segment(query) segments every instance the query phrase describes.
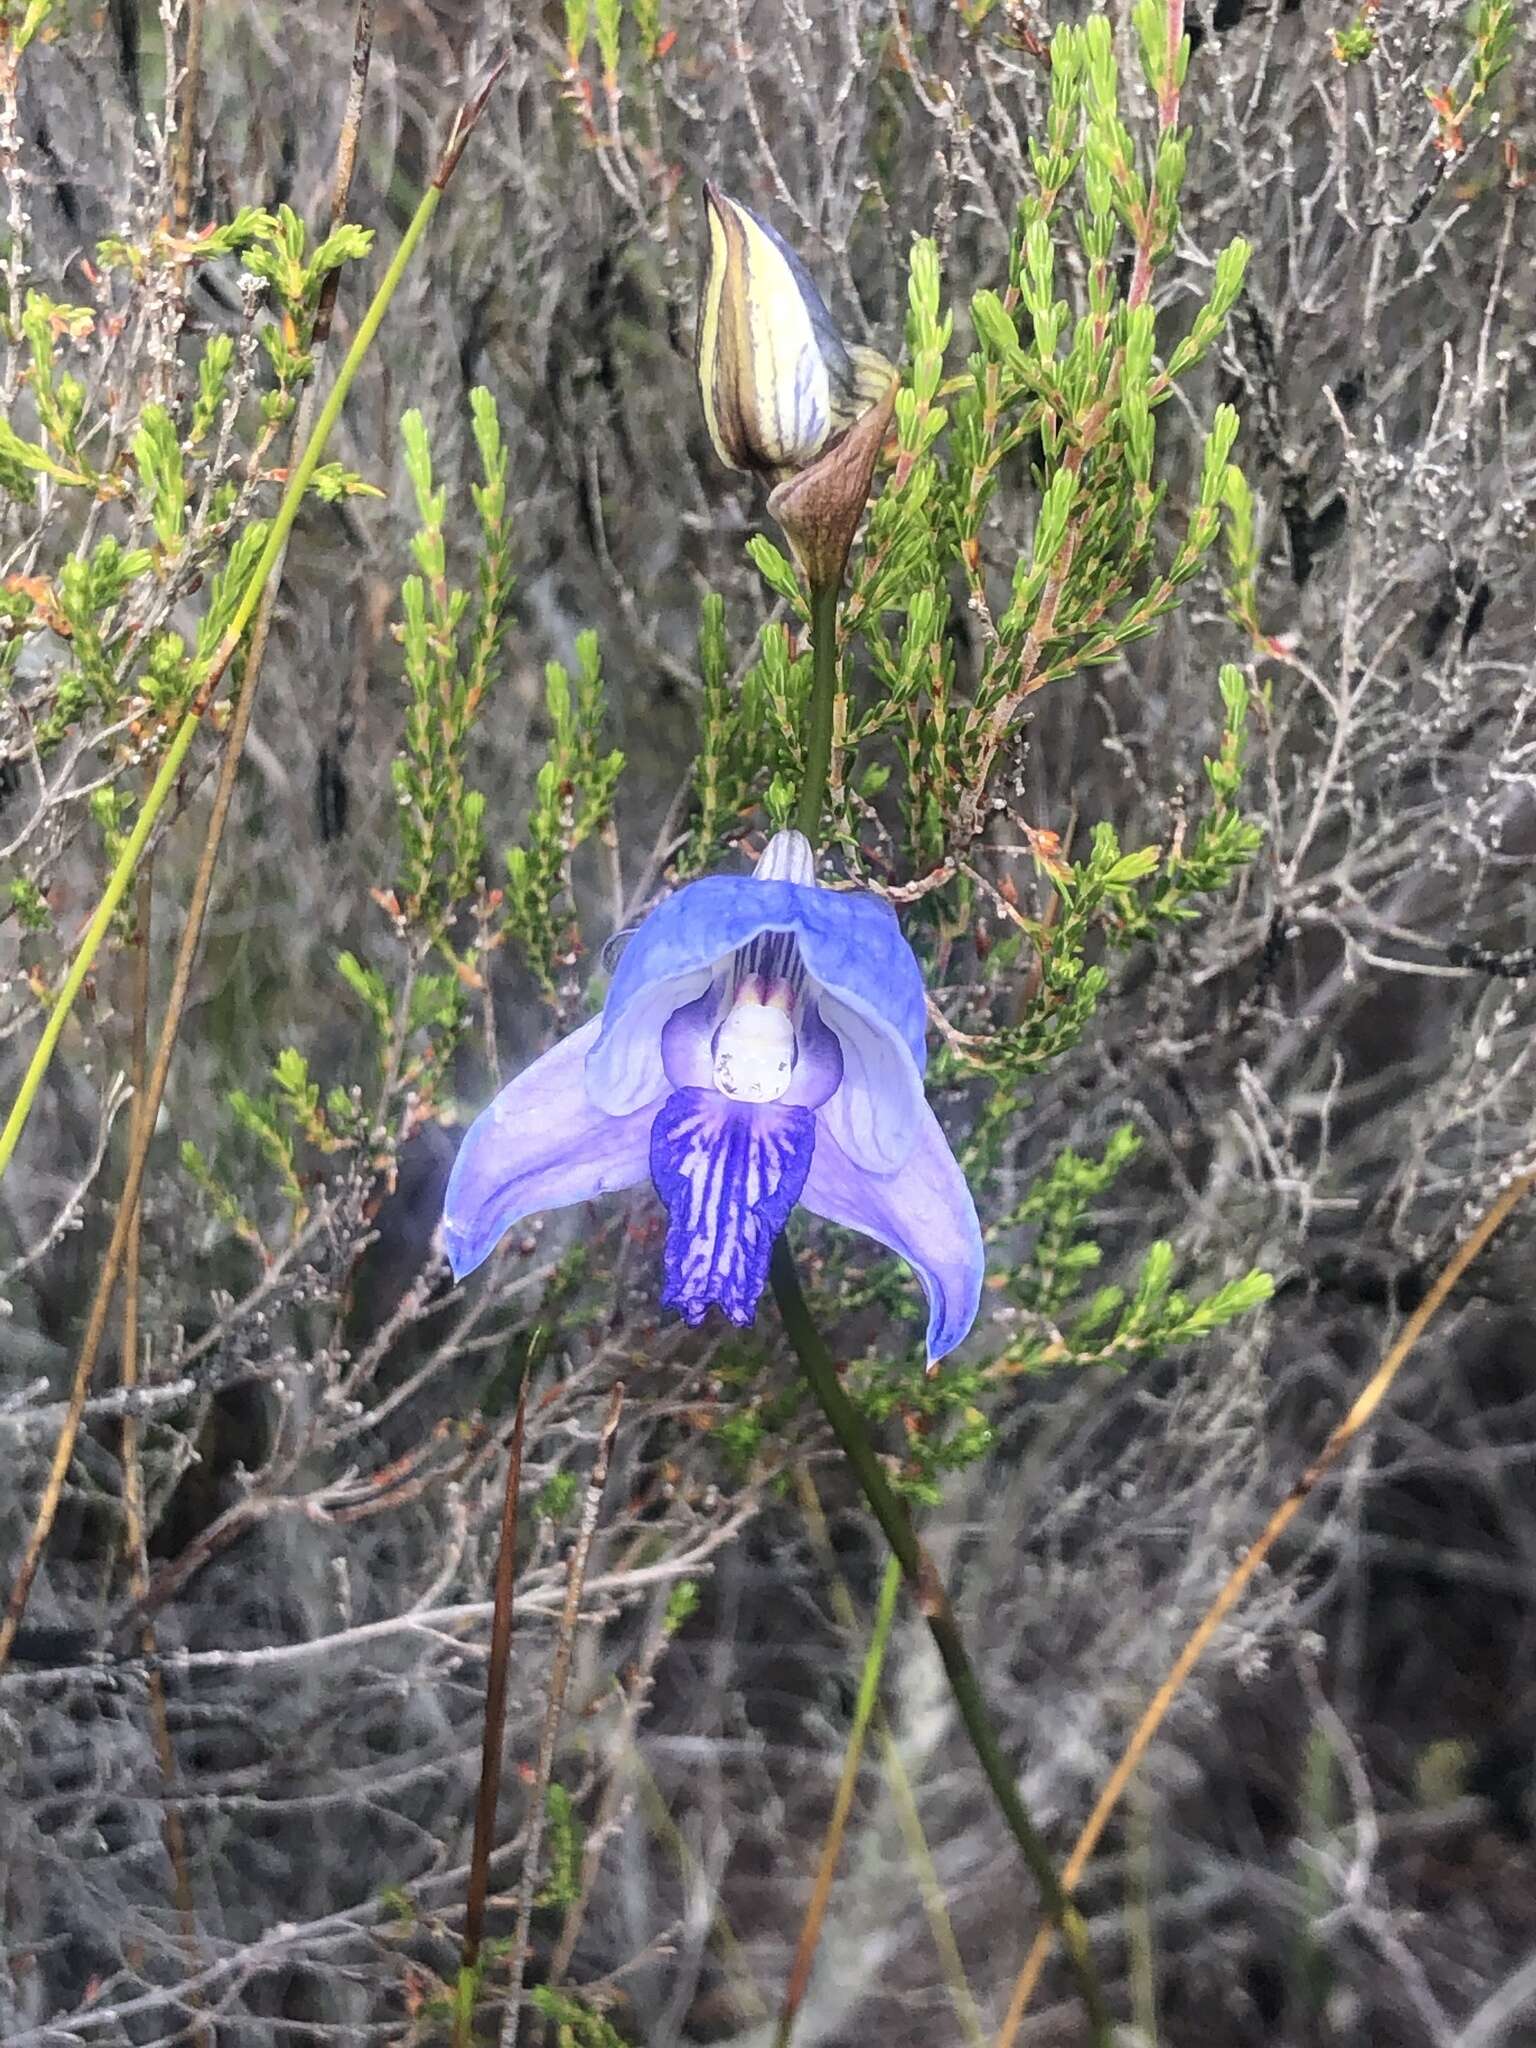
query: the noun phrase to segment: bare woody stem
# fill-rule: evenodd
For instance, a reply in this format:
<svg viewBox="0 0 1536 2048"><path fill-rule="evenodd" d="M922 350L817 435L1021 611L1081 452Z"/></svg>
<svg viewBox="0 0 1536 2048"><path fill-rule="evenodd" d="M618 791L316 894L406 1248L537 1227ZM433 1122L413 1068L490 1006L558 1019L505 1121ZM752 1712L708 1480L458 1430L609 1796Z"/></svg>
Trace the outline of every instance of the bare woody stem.
<svg viewBox="0 0 1536 2048"><path fill-rule="evenodd" d="M1096 2048L1109 2048L1112 2028L1089 1948L1085 1924L1064 1889L1042 1838L1026 1811L988 1715L980 1684L966 1651L956 1617L938 1572L888 1481L807 1306L788 1241L781 1236L773 1252L770 1277L789 1340L913 1594L938 1650L955 1704L998 1807L1036 1883L1047 1918L1063 1939Z"/></svg>
<svg viewBox="0 0 1536 2048"><path fill-rule="evenodd" d="M475 1810L474 1829L459 1979L456 1987L453 2036L455 2048L468 2048L473 2039L473 2020L503 1757L508 1668L513 1627L513 1606L518 1527L518 1513L528 1390L534 1363L532 1355L524 1362L506 1473L496 1568L492 1631L484 1713L481 1770Z"/></svg>
<svg viewBox="0 0 1536 2048"><path fill-rule="evenodd" d="M512 1946L510 1978L499 2030L499 2048L516 2048L520 2028L531 1921L538 1878L548 1792L552 1777L586 1575L625 1393L624 1384L616 1381L611 1389L586 1490L579 1526L568 1564L565 1595L550 1678L535 1774L529 1789L530 1800Z"/></svg>
<svg viewBox="0 0 1536 2048"><path fill-rule="evenodd" d="M174 1898L188 1964L195 1972L200 1960L183 1813L175 1798L177 1767L153 1619L145 1616L139 1640L149 1667L146 1680L148 1717L154 1749L166 1797L161 1833L172 1875ZM133 1016L130 1078L134 1093L130 1146L149 1141L141 1132L148 1058L153 879L152 858L147 858L137 879L133 941ZM141 1418L132 1412L123 1415L121 1429L122 1499L127 1585L134 1602L142 1603L147 1587L143 1474L140 1454ZM136 1205L125 1256L119 1372L121 1387L130 1394L139 1386L139 1264L141 1209ZM202 2048L213 2038L208 2024L199 2018L189 2036Z"/></svg>
<svg viewBox="0 0 1536 2048"><path fill-rule="evenodd" d="M201 84L205 0L189 0L187 33L181 85L178 98L177 123L172 185L173 220L178 234L185 234L190 224L193 205L197 142L198 109Z"/></svg>

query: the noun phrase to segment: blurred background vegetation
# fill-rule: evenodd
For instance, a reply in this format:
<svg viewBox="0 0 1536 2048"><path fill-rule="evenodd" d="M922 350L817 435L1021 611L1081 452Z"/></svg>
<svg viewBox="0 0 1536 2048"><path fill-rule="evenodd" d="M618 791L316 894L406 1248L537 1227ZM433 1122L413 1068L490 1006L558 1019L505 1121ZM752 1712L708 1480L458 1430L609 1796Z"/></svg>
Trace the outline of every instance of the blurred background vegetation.
<svg viewBox="0 0 1536 2048"><path fill-rule="evenodd" d="M1536 65L1514 9L1234 0L1151 11L1191 43L1180 96L1126 7L378 0L347 217L370 236L326 240L356 12L341 0L0 5L6 439L0 444L0 1046L7 1098L297 454L304 390L328 386L437 163L456 110L508 58L303 501L272 620L204 936L150 1153L129 1309L119 1299L0 1696L0 2040L444 2039L458 1957L503 1471L520 1376L532 1371L510 1720L484 1988L487 2039L521 1907L529 2029L577 2045L771 2039L848 1732L882 1559L767 1310L752 1333L675 1327L656 1308L657 1210L647 1196L547 1219L454 1289L433 1238L459 1129L601 992L608 948L676 880L743 864L792 773L805 658L753 480L721 471L691 367L703 180L768 217L803 255L849 336L902 360L907 410L866 547L854 557L848 659L865 751L827 818L833 870L889 891L934 993L934 1101L972 1171L991 1248L989 1305L973 1343L927 1387L914 1357L916 1289L897 1263L829 1229L801 1233L821 1321L897 1472L919 1502L1031 1808L1063 1854L1153 1684L1449 1251L1531 1149ZM1080 1896L1112 2003L1142 2043L1516 2043L1536 2028L1536 1630L1530 1228L1516 1219L1417 1350L1376 1434L1320 1497L1180 1701ZM46 1482L129 1150L125 1080L164 1010L227 727L223 698L198 736L0 1186L0 1551L20 1566ZM991 2038L1037 1922L918 1622L898 1612L869 1756L796 2037L801 2043ZM943 749L1041 617L1029 574L1102 363L1044 397L1028 227L1080 329L1147 295L1160 364L1201 333L1168 394L1139 496L1134 420L1113 434L1083 542L1098 581L1046 648L1049 685L1015 706L984 799ZM1094 18L1121 70L1050 210L1054 38ZM1020 2039L1083 2040L1055 1963ZM1135 630L1096 645L1092 601L1123 564ZM627 1388L601 1503L587 1494L610 1388ZM571 1660L563 1719L550 1723L551 1671Z"/></svg>

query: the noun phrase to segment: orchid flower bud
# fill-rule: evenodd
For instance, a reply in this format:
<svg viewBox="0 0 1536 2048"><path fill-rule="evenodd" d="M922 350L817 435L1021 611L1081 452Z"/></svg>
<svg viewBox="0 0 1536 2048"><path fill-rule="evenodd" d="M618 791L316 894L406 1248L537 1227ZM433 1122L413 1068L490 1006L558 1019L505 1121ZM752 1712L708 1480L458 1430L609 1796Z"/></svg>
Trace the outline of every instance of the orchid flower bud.
<svg viewBox="0 0 1536 2048"><path fill-rule="evenodd" d="M896 372L876 350L844 343L805 264L767 223L713 185L705 185L711 251L700 303L696 342L696 364L708 430L725 465L782 479L809 466L832 438L848 429L884 397Z"/></svg>

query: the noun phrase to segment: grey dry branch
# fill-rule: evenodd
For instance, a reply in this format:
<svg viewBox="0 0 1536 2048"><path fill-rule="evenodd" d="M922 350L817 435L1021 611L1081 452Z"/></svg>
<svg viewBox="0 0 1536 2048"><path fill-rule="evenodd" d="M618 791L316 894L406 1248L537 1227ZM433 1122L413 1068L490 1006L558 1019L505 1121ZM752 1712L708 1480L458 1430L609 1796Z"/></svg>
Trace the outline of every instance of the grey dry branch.
<svg viewBox="0 0 1536 2048"><path fill-rule="evenodd" d="M155 1057L135 1113L132 1144L113 1229L77 1360L69 1407L58 1440L42 1503L0 1621L0 1673L7 1663L51 1526L125 1255L137 1246L140 1195L150 1146L190 986L233 790L282 576L285 544L269 565L245 657L200 860L190 896ZM373 0L357 0L351 84L341 129L331 207L331 236L336 236L344 219L355 160L372 42ZM317 379L329 334L340 268L327 268L319 284L310 336L311 378L296 415L293 444L301 459L313 463L324 444L316 435ZM206 672L202 687L210 698L236 649L228 634ZM189 122L197 88L189 81L183 119ZM200 34L201 8L196 9L194 34ZM197 53L189 49L188 81Z"/></svg>

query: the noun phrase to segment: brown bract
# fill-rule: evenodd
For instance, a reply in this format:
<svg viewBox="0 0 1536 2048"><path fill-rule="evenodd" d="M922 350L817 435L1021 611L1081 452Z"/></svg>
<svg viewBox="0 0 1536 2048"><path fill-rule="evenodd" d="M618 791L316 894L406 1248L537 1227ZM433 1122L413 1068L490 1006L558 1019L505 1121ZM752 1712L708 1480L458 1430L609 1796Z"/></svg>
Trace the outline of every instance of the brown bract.
<svg viewBox="0 0 1536 2048"><path fill-rule="evenodd" d="M876 462L892 421L899 380L893 377L883 398L811 464L779 484L769 495L768 508L784 530L810 588L838 587L869 493Z"/></svg>

